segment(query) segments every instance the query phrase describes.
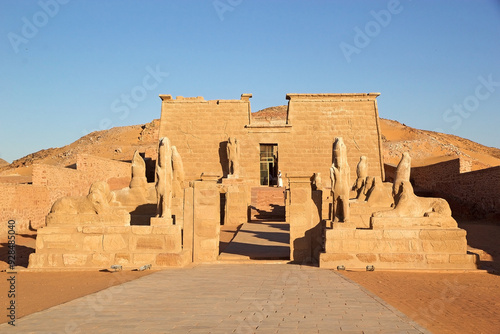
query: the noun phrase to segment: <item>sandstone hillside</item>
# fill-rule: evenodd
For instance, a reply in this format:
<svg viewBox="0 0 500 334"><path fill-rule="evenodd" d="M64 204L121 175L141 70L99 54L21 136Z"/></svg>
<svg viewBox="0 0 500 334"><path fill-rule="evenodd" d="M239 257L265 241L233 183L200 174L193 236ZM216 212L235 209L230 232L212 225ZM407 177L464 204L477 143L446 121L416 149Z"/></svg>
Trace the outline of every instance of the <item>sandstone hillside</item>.
<svg viewBox="0 0 500 334"><path fill-rule="evenodd" d="M0 159L0 167L3 166L10 164L6 161L2 159Z"/></svg>
<svg viewBox="0 0 500 334"><path fill-rule="evenodd" d="M488 147L479 144L456 136L411 128L396 121L381 119L381 127L384 150L384 159L386 163L397 164L403 151L412 151L413 165L420 166L453 159L460 157L471 162L473 170L481 169L500 165L500 149ZM38 163L68 167L75 164L77 154L81 153L119 160L128 161L136 149L142 150L146 148L155 146L158 136L159 120L154 120L147 124L113 128L109 130L97 131L89 134L69 145L59 148L51 148L34 153L15 161L10 165L2 166L0 160L0 175L18 175L27 176L31 175L31 165ZM278 106L264 109L253 114L253 118L263 122L275 123L286 119L286 106Z"/></svg>
<svg viewBox="0 0 500 334"><path fill-rule="evenodd" d="M31 175L32 164L46 164L64 167L71 167L76 163L77 153L88 154L111 159L126 161L130 161L134 151L138 149L142 151L147 148L156 146L158 136L159 120L154 120L147 124L121 127L117 127L107 130L93 132L68 145L58 148L51 148L39 151L14 161L11 165L0 167L0 175L16 175L27 176Z"/></svg>

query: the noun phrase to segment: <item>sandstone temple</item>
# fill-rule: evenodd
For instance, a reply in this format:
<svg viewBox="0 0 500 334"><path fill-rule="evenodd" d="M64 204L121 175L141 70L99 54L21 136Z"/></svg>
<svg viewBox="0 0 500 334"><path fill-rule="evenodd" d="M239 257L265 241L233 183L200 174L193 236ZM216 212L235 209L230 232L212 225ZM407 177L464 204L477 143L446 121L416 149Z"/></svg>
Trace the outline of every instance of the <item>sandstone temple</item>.
<svg viewBox="0 0 500 334"><path fill-rule="evenodd" d="M289 249L288 260L294 263L311 263L323 268L364 269L368 267L380 269L476 269L476 256L467 252L466 232L458 227L446 200L438 198L418 197L414 192L411 180L411 152L405 153L391 178L393 182L387 182L384 167L377 101L378 93L362 94L287 94L288 105L285 118L254 118L250 105L251 94L242 94L239 100L205 100L201 97L176 97L161 95L161 118L156 147L146 152L137 150L131 159L132 163L115 162L130 182L119 189L111 184L117 180L105 170L95 174L85 196L54 196L44 223L38 228L35 253L30 255L29 267L42 269L105 268L115 265L132 268L148 265L155 267L184 266L195 263L220 261L220 226L238 226L252 220L258 214L283 220L289 231ZM270 197L277 199L266 213L255 205Z"/></svg>

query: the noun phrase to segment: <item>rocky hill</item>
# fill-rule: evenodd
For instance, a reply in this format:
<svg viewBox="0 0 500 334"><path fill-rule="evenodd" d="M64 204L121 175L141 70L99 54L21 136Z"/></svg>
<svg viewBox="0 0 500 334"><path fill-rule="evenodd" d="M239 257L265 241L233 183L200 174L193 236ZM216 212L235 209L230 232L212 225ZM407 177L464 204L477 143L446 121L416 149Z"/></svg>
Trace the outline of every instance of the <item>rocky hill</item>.
<svg viewBox="0 0 500 334"><path fill-rule="evenodd" d="M3 166L8 165L10 164L6 161L2 159L0 159L0 167Z"/></svg>
<svg viewBox="0 0 500 334"><path fill-rule="evenodd" d="M471 162L473 170L477 170L500 165L500 149L488 147L479 144L456 136L411 128L396 121L381 119L381 128L384 152L384 159L386 163L397 164L403 152L408 151L412 152L412 162L415 167L453 159L460 157ZM0 175L31 175L31 166L36 163L41 163L60 166L70 166L76 163L76 154L81 153L119 160L129 160L136 149L143 150L149 147L154 147L157 143L159 124L159 120L154 120L147 124L113 128L109 130L97 131L89 134L69 145L59 148L51 148L34 153L15 161L11 165L2 166L2 160L0 160ZM255 120L272 123L286 120L286 106L277 106L264 109L253 114Z"/></svg>

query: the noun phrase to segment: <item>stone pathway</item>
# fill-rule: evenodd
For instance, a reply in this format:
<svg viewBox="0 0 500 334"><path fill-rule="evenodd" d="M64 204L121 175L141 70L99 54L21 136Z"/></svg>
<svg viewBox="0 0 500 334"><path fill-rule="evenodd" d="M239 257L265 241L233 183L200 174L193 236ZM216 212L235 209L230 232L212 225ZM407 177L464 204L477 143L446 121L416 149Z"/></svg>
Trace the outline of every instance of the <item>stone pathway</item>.
<svg viewBox="0 0 500 334"><path fill-rule="evenodd" d="M427 331L410 320L404 315L359 286L333 271L305 266L278 264L214 264L178 269L168 269L49 309L17 320L14 332L27 333L194 333L427 333ZM0 333L12 331L12 326L3 323L0 327ZM120 272L111 274L119 279Z"/></svg>
<svg viewBox="0 0 500 334"><path fill-rule="evenodd" d="M272 221L253 221L244 223L234 238L219 256L219 260L226 261L255 259L262 260L287 260L290 258L289 237L289 224L284 222Z"/></svg>

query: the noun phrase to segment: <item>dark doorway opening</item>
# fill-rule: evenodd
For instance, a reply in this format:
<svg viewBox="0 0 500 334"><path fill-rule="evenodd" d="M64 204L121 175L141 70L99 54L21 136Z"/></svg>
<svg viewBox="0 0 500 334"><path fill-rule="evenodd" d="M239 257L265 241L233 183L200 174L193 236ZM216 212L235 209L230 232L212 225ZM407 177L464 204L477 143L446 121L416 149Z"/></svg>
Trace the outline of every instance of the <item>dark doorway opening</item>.
<svg viewBox="0 0 500 334"><path fill-rule="evenodd" d="M260 144L260 186L273 186L277 185L278 175L278 144Z"/></svg>

